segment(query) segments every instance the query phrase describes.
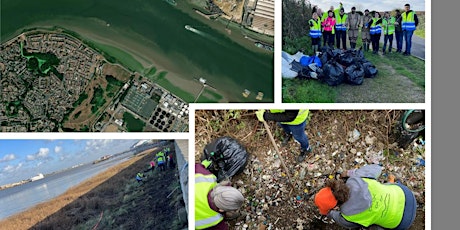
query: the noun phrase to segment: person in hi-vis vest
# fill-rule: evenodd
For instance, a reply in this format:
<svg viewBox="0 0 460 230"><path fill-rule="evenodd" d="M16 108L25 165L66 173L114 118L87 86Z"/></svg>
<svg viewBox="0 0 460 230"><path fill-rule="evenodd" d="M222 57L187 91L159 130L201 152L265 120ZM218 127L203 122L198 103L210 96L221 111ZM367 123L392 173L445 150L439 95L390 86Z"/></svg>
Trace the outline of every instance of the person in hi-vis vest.
<svg viewBox="0 0 460 230"><path fill-rule="evenodd" d="M388 54L389 53L391 53L393 42L393 40L395 29L396 18L392 17L388 11L386 11L382 20L382 28L384 36L384 40L383 49L382 51L384 55L386 52L387 43L389 42Z"/></svg>
<svg viewBox="0 0 460 230"><path fill-rule="evenodd" d="M320 49L320 40L322 35L321 28L321 21L319 18L317 13L315 11L312 15L312 19L309 20L309 34L311 38L312 42L312 55L316 55L316 51L317 53Z"/></svg>
<svg viewBox="0 0 460 230"><path fill-rule="evenodd" d="M406 11L401 14L401 25L405 42L405 50L404 55L411 55L412 36L418 25L418 20L417 16L414 11L410 10L410 4L405 4L405 10Z"/></svg>
<svg viewBox="0 0 460 230"><path fill-rule="evenodd" d="M293 136L295 140L299 142L301 146L299 155L297 158L297 162L302 162L306 157L312 150L309 144L308 137L305 132L305 128L309 118L309 109L293 110L285 110L271 109L268 111L263 110L259 110L255 113L259 121L270 120L278 122L285 132L284 139L282 145L286 145Z"/></svg>
<svg viewBox="0 0 460 230"><path fill-rule="evenodd" d="M342 173L342 177L349 177L345 183L342 179L327 181L325 187L315 194L314 201L319 210L321 215L326 215L331 218L338 224L346 228L352 228L371 227L390 229L408 229L413 223L415 219L417 202L414 195L410 189L399 183L394 182L394 176L390 174L388 183L383 184L376 180L381 175L382 166L374 164L364 166L358 169L349 170Z"/></svg>
<svg viewBox="0 0 460 230"><path fill-rule="evenodd" d="M205 160L201 163L195 163L195 229L222 230L226 230L229 228L224 218L230 218L240 209L244 202L244 198L240 191L230 186L228 181L224 181L220 183L217 183L217 177L208 170L207 169L212 162L209 160Z"/></svg>

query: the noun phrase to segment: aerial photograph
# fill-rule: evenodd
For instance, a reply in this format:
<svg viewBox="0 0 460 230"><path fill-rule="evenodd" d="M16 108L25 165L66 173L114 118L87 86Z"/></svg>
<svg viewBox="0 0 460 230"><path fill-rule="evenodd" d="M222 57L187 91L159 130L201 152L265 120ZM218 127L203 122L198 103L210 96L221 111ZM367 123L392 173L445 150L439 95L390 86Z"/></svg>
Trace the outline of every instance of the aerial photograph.
<svg viewBox="0 0 460 230"><path fill-rule="evenodd" d="M177 230L188 229L188 140L82 139L60 139L56 140L0 140L0 202L3 206L0 210L0 225L2 229L172 229Z"/></svg>
<svg viewBox="0 0 460 230"><path fill-rule="evenodd" d="M70 0L66 1L47 0L38 2L27 0L5 0L1 2L0 107L1 132L64 132L68 131L97 132L188 132L188 103L241 102L274 102L273 57L274 23L274 0L227 1L183 0L143 1L137 0L127 3L123 1Z"/></svg>

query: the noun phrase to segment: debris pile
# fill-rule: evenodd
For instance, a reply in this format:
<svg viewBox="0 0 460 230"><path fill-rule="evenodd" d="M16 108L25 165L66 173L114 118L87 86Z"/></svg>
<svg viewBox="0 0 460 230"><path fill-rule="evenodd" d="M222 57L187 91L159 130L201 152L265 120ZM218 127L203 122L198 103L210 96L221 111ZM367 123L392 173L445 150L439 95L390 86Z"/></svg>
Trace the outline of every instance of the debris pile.
<svg viewBox="0 0 460 230"><path fill-rule="evenodd" d="M390 174L394 174L398 180L414 191L418 204L417 218L415 225L419 227L424 226L425 180L425 147L423 139L417 138L405 149L398 147L396 142L390 142L393 128L404 111L312 111L312 118L306 129L313 152L305 161L299 164L295 159L299 152L300 145L293 140L285 147L280 147L283 131L274 123L269 123L285 163L290 171L292 183L290 183L281 165L280 159L273 147L262 124L256 118L252 111L196 111L196 147L196 159L200 159L204 146L213 139L223 136L229 136L238 140L245 146L250 156L243 172L231 178L233 185L241 191L246 199L239 218L229 221L230 229L342 229L330 219L321 216L314 204L312 197L329 179L340 178L340 173L348 169L357 168L367 164L381 164L384 168L379 181L385 182Z"/></svg>
<svg viewBox="0 0 460 230"><path fill-rule="evenodd" d="M376 76L378 72L377 68L369 61L365 58L361 49L352 49L348 50L332 49L326 46L322 48L322 52L317 56L305 56L303 53L299 52L294 55L290 55L284 52L282 53L283 67L283 77L288 78L315 79L320 80L331 86L335 86L344 83L355 85L361 85L365 78L372 78Z"/></svg>

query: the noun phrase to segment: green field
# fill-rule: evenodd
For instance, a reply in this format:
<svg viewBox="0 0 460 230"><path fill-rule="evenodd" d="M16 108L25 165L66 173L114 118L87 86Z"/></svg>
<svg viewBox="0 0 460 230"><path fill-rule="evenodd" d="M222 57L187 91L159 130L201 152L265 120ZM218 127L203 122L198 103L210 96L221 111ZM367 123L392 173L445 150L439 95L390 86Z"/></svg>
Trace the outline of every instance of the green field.
<svg viewBox="0 0 460 230"><path fill-rule="evenodd" d="M126 123L126 127L129 132L140 132L142 131L144 126L145 126L145 123L139 119L135 118L131 113L127 112L126 111L123 115L123 119Z"/></svg>

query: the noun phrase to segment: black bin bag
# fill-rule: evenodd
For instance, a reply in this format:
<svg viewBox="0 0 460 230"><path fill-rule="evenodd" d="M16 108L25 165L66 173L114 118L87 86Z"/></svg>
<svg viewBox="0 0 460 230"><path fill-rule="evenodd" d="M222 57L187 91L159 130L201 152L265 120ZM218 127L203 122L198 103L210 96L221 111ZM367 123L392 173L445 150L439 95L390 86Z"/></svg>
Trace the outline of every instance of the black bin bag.
<svg viewBox="0 0 460 230"><path fill-rule="evenodd" d="M323 75L321 79L322 80L326 82L329 86L336 86L340 84L344 81L344 70L342 66L336 62L334 61L330 61L323 66Z"/></svg>
<svg viewBox="0 0 460 230"><path fill-rule="evenodd" d="M377 75L378 71L375 65L374 65L370 62L364 62L362 65L364 69L366 79L367 78L373 78Z"/></svg>
<svg viewBox="0 0 460 230"><path fill-rule="evenodd" d="M249 155L245 147L235 139L228 137L221 137L214 140L206 145L201 160L208 159L212 160L212 163L208 169L210 171L217 177L217 181L219 182L225 179L227 179L242 172L246 166Z"/></svg>
<svg viewBox="0 0 460 230"><path fill-rule="evenodd" d="M351 65L345 69L345 74L347 82L354 85L359 85L363 84L365 74L362 65Z"/></svg>

